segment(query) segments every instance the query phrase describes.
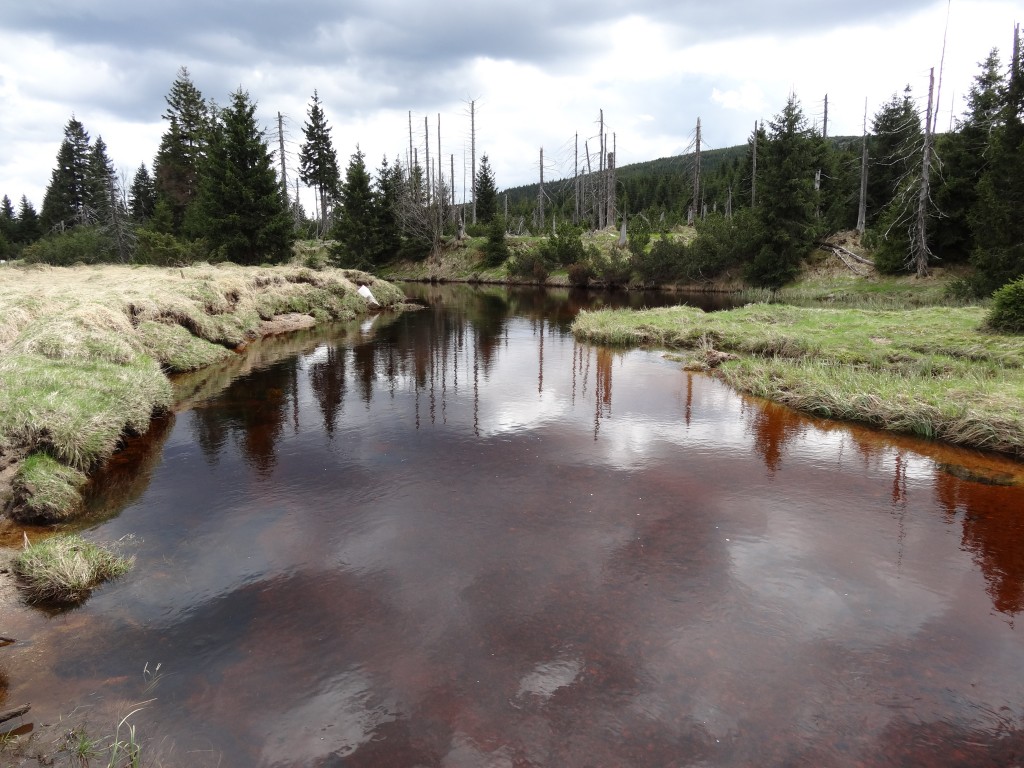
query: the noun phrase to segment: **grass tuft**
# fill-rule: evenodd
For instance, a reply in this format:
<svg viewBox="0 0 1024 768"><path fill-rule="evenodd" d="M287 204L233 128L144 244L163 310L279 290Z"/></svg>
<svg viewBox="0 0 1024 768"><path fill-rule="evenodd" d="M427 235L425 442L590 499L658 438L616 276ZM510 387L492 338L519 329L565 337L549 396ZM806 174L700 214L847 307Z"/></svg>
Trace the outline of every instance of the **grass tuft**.
<svg viewBox="0 0 1024 768"><path fill-rule="evenodd" d="M13 482L14 500L11 513L14 518L24 522L54 523L67 519L78 511L81 500L80 491L87 481L85 474L74 468L61 463L46 453L37 453L29 456L18 469Z"/></svg>
<svg viewBox="0 0 1024 768"><path fill-rule="evenodd" d="M105 581L121 576L131 568L135 558L122 557L109 549L88 541L76 534L59 534L27 547L15 559L13 569L29 602L72 604L84 600L96 586Z"/></svg>

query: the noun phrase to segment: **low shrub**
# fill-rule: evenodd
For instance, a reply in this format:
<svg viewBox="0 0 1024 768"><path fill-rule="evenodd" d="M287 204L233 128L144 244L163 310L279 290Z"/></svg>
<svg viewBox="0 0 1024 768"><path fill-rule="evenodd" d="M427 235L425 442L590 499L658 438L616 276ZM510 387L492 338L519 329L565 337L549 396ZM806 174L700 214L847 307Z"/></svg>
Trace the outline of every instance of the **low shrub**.
<svg viewBox="0 0 1024 768"><path fill-rule="evenodd" d="M116 261L114 245L110 238L104 234L96 227L80 226L66 231L51 234L25 248L23 252L23 258L26 263L37 263L58 266L70 266L74 264L92 264Z"/></svg>
<svg viewBox="0 0 1024 768"><path fill-rule="evenodd" d="M97 585L105 581L119 577L131 568L135 558L120 557L110 549L88 541L76 534L54 536L27 547L15 559L13 569L29 602L77 603L85 599Z"/></svg>
<svg viewBox="0 0 1024 768"><path fill-rule="evenodd" d="M1015 334L1024 333L1024 277L1003 286L993 294L993 304L986 320L986 325L993 330Z"/></svg>

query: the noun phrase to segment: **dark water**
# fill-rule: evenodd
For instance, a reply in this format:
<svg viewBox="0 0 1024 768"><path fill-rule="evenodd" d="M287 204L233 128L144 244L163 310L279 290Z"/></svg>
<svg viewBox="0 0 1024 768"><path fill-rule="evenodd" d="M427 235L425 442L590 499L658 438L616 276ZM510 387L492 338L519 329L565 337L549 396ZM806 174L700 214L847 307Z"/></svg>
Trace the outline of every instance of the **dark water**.
<svg viewBox="0 0 1024 768"><path fill-rule="evenodd" d="M1024 643L1015 624L1024 609L1024 491L1020 464L804 417L766 403L742 398L712 379L683 372L657 353L616 351L575 344L566 331L576 308L594 299L566 293L410 286L431 308L366 324L269 340L232 365L177 384L184 406L117 459L96 488L91 536L110 541L131 533L138 565L130 576L97 592L81 609L53 616L25 608L7 611L0 628L26 642L2 650L9 704L32 701L37 722L87 722L102 733L139 702L149 702L133 718L150 760L168 765L273 766L1004 766L1024 764Z"/></svg>

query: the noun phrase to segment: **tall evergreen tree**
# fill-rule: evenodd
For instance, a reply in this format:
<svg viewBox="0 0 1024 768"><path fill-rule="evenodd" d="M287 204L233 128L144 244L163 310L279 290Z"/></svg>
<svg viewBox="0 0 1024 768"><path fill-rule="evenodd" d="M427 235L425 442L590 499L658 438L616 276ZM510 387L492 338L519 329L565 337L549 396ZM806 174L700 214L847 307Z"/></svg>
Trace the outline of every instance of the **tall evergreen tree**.
<svg viewBox="0 0 1024 768"><path fill-rule="evenodd" d="M32 203L28 200L27 196L22 195L19 206L18 215L18 227L16 241L21 244L29 244L39 239L42 235L42 229L39 216Z"/></svg>
<svg viewBox="0 0 1024 768"><path fill-rule="evenodd" d="M821 221L818 214L819 195L815 188L815 176L819 163L816 141L795 95L790 95L784 110L769 122L769 131L763 152L758 152L757 209L765 234L765 241L748 268L747 279L756 284L776 288L793 279L798 273L800 264L821 232Z"/></svg>
<svg viewBox="0 0 1024 768"><path fill-rule="evenodd" d="M284 261L289 257L294 235L292 218L282 198L273 163L273 155L255 118L256 105L245 91L240 89L231 95L231 104L218 115L211 132L193 222L197 233L206 237L217 257L245 265Z"/></svg>
<svg viewBox="0 0 1024 768"><path fill-rule="evenodd" d="M377 237L375 263L380 264L394 257L400 249L402 244L401 227L399 215L399 205L402 192L402 170L400 164L390 165L385 155L378 171L375 186L375 205Z"/></svg>
<svg viewBox="0 0 1024 768"><path fill-rule="evenodd" d="M48 229L63 228L81 223L85 219L89 193L89 169L90 139L82 123L72 116L65 127L63 140L58 151L56 165L51 174L51 179L44 195L41 216L43 226Z"/></svg>
<svg viewBox="0 0 1024 768"><path fill-rule="evenodd" d="M340 201L340 210L336 215L332 233L338 245L332 252L337 263L342 266L355 267L371 267L378 253L375 198L371 185L371 180L365 164L365 157L357 145L356 151L351 157L341 186Z"/></svg>
<svg viewBox="0 0 1024 768"><path fill-rule="evenodd" d="M975 245L970 262L976 267L975 286L978 293L987 293L1024 274L1024 188L1024 65L1020 53L1019 38L1014 45L1014 59L1011 63L1005 91L989 144L989 162L978 183L976 204L969 217Z"/></svg>
<svg viewBox="0 0 1024 768"><path fill-rule="evenodd" d="M896 94L875 114L872 124L872 134L868 141L870 161L867 190L867 221L869 226L878 220L883 210L893 201L901 187L909 180L914 171L920 164L920 149L923 135L921 122L908 84L901 98Z"/></svg>
<svg viewBox="0 0 1024 768"><path fill-rule="evenodd" d="M136 222L143 223L149 221L154 215L156 204L156 192L155 183L144 162L136 171L129 192L129 213Z"/></svg>
<svg viewBox="0 0 1024 768"><path fill-rule="evenodd" d="M989 142L1000 121L1001 106L1005 97L1005 81L996 49L992 49L985 61L980 63L981 71L975 77L971 88L966 97L967 110L954 131L939 136L936 151L942 162L941 171L935 187L934 198L940 215L934 223L934 247L937 255L946 262L966 260L973 249L974 242L968 218L978 199L977 183L990 162Z"/></svg>
<svg viewBox="0 0 1024 768"><path fill-rule="evenodd" d="M481 223L489 223L497 213L497 190L494 173L490 166L488 155L484 154L481 159L475 183L475 193L477 220Z"/></svg>
<svg viewBox="0 0 1024 768"><path fill-rule="evenodd" d="M303 183L314 189L318 197L320 212L320 233L324 232L330 217L331 208L339 190L340 174L337 157L330 135L331 129L328 125L316 89L307 113L309 118L303 128L305 140L300 148L299 159L299 175Z"/></svg>
<svg viewBox="0 0 1024 768"><path fill-rule="evenodd" d="M9 197L5 194L0 202L0 257L5 259L12 255L17 237L17 232L18 222L13 204Z"/></svg>
<svg viewBox="0 0 1024 768"><path fill-rule="evenodd" d="M107 153L107 147L101 135L97 137L89 153L87 187L87 208L92 221L106 223L118 212L114 209L117 204L117 181L114 166Z"/></svg>
<svg viewBox="0 0 1024 768"><path fill-rule="evenodd" d="M211 114L200 91L193 83L187 68L181 67L165 99L168 106L162 117L168 121L168 128L161 139L154 165L155 186L158 200L165 202L170 211L175 234L181 232L188 208L198 194L200 167L204 154L210 128Z"/></svg>

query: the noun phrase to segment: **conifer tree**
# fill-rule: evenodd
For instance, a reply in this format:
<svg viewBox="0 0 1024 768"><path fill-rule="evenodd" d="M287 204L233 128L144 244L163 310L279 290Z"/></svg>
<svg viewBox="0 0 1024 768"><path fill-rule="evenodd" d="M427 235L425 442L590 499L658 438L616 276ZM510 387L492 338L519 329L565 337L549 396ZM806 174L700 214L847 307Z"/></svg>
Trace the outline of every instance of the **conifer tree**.
<svg viewBox="0 0 1024 768"><path fill-rule="evenodd" d="M273 163L273 155L255 118L256 105L245 91L240 89L231 95L231 104L219 113L210 133L193 223L196 233L206 237L216 257L245 265L284 261L289 257L294 235L292 218L282 198Z"/></svg>
<svg viewBox="0 0 1024 768"><path fill-rule="evenodd" d="M316 89L307 113L309 118L303 128L305 140L299 150L299 175L303 183L314 189L318 197L320 212L320 234L326 230L330 216L331 208L339 190L340 175L337 157L330 135L331 129L328 125Z"/></svg>
<svg viewBox="0 0 1024 768"><path fill-rule="evenodd" d="M29 244L39 239L42 235L42 231L39 216L32 203L28 199L26 195L21 196L18 212L18 225L16 241L21 244Z"/></svg>
<svg viewBox="0 0 1024 768"><path fill-rule="evenodd" d="M399 204L402 193L402 170L399 164L390 165L385 155L378 171L375 186L375 205L377 237L375 264L380 264L395 256L402 246L401 227L399 216Z"/></svg>
<svg viewBox="0 0 1024 768"><path fill-rule="evenodd" d="M976 204L969 217L975 245L970 262L976 267L975 288L979 293L988 293L1024 274L1024 200L1024 66L1018 39L1014 46L1014 59L1011 63L1005 91L988 148L989 162L978 183Z"/></svg>
<svg viewBox="0 0 1024 768"><path fill-rule="evenodd" d="M757 197L757 211L765 232L765 241L748 268L747 279L758 285L777 288L793 279L821 229L818 213L819 196L814 183L819 159L813 135L795 95L791 95L783 111L770 121L767 141L758 156Z"/></svg>
<svg viewBox="0 0 1024 768"><path fill-rule="evenodd" d="M484 154L481 159L476 179L475 190L476 210L477 220L481 223L489 223L497 213L497 190L494 173L490 166L488 155Z"/></svg>
<svg viewBox="0 0 1024 768"><path fill-rule="evenodd" d="M168 107L162 116L168 123L168 127L161 140L154 164L155 186L158 200L165 201L170 210L174 232L180 233L184 224L187 209L198 194L200 168L208 138L211 115L201 93L193 83L187 68L181 67L165 99Z"/></svg>
<svg viewBox="0 0 1024 768"><path fill-rule="evenodd" d="M143 162L135 173L129 193L129 212L133 220L140 223L148 222L154 215L156 204L156 190L154 180Z"/></svg>
<svg viewBox="0 0 1024 768"><path fill-rule="evenodd" d="M61 229L81 223L86 217L86 209L89 193L89 165L90 143L89 136L82 123L72 116L65 127L63 140L58 151L56 165L51 174L51 179L44 195L41 216L43 226L48 229Z"/></svg>
<svg viewBox="0 0 1024 768"><path fill-rule="evenodd" d="M869 226L879 219L883 210L897 197L902 186L906 186L919 162L919 150L923 136L921 122L913 101L909 84L901 97L896 94L875 114L868 144L870 161L867 191L867 221Z"/></svg>
<svg viewBox="0 0 1024 768"><path fill-rule="evenodd" d="M17 220L13 204L9 197L5 194L0 202L0 258L8 258L13 252L17 234Z"/></svg>
<svg viewBox="0 0 1024 768"><path fill-rule="evenodd" d="M366 168L364 155L357 145L356 152L351 156L340 191L340 210L336 215L332 233L338 244L331 253L340 266L355 267L372 266L378 252L375 221L376 217L375 202L370 176Z"/></svg>
<svg viewBox="0 0 1024 768"><path fill-rule="evenodd" d="M116 184L116 173L112 162L107 153L107 147L101 135L97 137L89 153L86 205L89 217L93 223L105 223L118 213L114 209L117 203Z"/></svg>

